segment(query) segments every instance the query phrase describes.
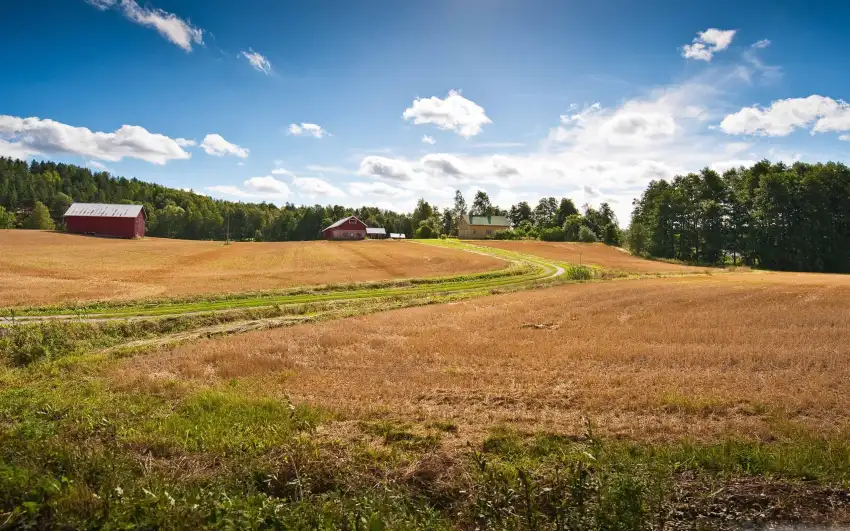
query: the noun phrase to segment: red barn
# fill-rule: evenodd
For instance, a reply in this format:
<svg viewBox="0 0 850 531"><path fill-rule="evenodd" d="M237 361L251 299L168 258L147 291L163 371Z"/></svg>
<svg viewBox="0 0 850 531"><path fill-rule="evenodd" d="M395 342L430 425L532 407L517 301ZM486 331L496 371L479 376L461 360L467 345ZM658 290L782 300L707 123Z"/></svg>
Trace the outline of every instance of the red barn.
<svg viewBox="0 0 850 531"><path fill-rule="evenodd" d="M357 240L366 238L366 225L354 215L346 218L341 219L322 230L323 237L327 240Z"/></svg>
<svg viewBox="0 0 850 531"><path fill-rule="evenodd" d="M145 213L142 205L95 204L83 203L73 203L64 215L67 231L72 233L91 234L123 238L142 238L145 233Z"/></svg>

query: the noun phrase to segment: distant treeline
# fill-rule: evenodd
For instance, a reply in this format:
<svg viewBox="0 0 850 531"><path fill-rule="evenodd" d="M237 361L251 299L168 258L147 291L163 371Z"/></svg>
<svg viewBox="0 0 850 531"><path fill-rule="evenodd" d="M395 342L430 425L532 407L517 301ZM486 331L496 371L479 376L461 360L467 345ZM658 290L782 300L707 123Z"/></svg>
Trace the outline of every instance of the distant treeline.
<svg viewBox="0 0 850 531"><path fill-rule="evenodd" d="M652 181L640 199L636 200L627 241L633 252L650 256L711 264L731 263L753 265L770 269L822 272L850 272L850 169L841 163L809 164L799 162L792 165L762 161L749 168L732 169L721 175L709 169L675 178L670 182L664 180Z"/></svg>
<svg viewBox="0 0 850 531"><path fill-rule="evenodd" d="M278 241L311 240L321 238L321 229L342 217L356 215L370 226L383 227L389 232L414 234L411 214L402 214L373 207L353 209L340 206L297 206L288 203L281 207L268 203L243 203L219 200L195 193L121 177L113 177L107 172L94 172L87 168L69 164L48 162L28 162L0 157L0 228L54 228L42 215L42 204L46 206L54 223L61 226L62 216L72 202L143 204L147 215L146 232L152 236L188 239L224 240L229 215L230 238L236 240Z"/></svg>
<svg viewBox="0 0 850 531"><path fill-rule="evenodd" d="M469 208L460 190L456 192L453 206L441 210L421 198L412 213L399 213L374 207L352 208L340 206L297 206L288 203L281 207L268 203L246 203L216 200L204 195L111 175L107 172L94 172L89 168L61 163L16 160L0 158L0 228L53 229L62 225L62 216L72 202L143 204L147 215L146 233L151 236L190 239L224 240L229 216L230 238L234 240L275 241L313 240L321 238L321 229L344 216L355 215L368 225L418 238L432 238L456 235L458 219L465 214L507 216L515 229L494 234L495 238L538 238L553 241L598 241L618 245L621 237L616 218L608 204L602 203L598 209L585 205L582 214L569 198L543 197L533 206L523 201L506 210L493 205L485 192L477 191Z"/></svg>

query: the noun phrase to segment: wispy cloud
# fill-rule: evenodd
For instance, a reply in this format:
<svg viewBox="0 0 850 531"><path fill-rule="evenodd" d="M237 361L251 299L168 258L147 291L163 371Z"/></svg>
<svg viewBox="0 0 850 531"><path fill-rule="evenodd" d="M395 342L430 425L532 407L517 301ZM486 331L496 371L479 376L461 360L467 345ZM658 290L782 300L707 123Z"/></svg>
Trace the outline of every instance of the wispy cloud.
<svg viewBox="0 0 850 531"><path fill-rule="evenodd" d="M248 61L254 69L267 75L271 75L271 64L266 57L257 52L253 51L250 47L249 50L240 52L240 56L248 60Z"/></svg>
<svg viewBox="0 0 850 531"><path fill-rule="evenodd" d="M140 25L152 28L169 41L183 49L187 52L191 52L194 44L203 45L203 29L193 26L190 22L164 10L155 8L142 7L134 0L85 0L91 5L101 10L116 8L120 10L126 18Z"/></svg>

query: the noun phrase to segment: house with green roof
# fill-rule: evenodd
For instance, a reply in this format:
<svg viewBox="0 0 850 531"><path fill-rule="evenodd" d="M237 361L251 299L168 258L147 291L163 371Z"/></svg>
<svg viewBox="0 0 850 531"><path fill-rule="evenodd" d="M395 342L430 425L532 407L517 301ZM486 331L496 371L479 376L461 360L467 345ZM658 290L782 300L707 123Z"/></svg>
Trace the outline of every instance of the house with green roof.
<svg viewBox="0 0 850 531"><path fill-rule="evenodd" d="M458 224L458 237L462 239L484 239L491 236L496 232L510 229L510 222L506 216L477 216L469 214L461 217Z"/></svg>

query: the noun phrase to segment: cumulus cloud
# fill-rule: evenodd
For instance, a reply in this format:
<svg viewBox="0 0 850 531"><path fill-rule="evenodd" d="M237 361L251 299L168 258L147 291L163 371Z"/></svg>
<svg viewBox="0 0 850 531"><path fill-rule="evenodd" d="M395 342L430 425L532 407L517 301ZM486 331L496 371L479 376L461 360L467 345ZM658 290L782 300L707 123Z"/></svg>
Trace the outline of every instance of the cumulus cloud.
<svg viewBox="0 0 850 531"><path fill-rule="evenodd" d="M403 118L415 124L432 124L441 129L454 131L467 138L478 134L482 131L482 127L493 122L486 116L484 108L474 102L463 97L459 91L451 90L445 100L437 97L425 98L417 98L409 108L404 111Z"/></svg>
<svg viewBox="0 0 850 531"><path fill-rule="evenodd" d="M731 43L737 30L721 30L714 28L710 28L706 30L698 33L691 44L685 45L682 50L682 57L707 61L711 61L714 54L727 48Z"/></svg>
<svg viewBox="0 0 850 531"><path fill-rule="evenodd" d="M249 48L249 50L240 52L240 56L248 60L248 61L254 69L267 75L270 75L271 71L271 64L266 57L257 52L256 52Z"/></svg>
<svg viewBox="0 0 850 531"><path fill-rule="evenodd" d="M6 153L16 153L23 156L42 154L67 153L93 159L112 161L119 161L126 157L139 159L156 164L164 164L171 160L191 158L189 154L177 140L164 135L151 133L141 126L125 125L113 132L93 132L87 128L71 126L48 119L41 119L36 117L22 118L0 114L0 149Z"/></svg>
<svg viewBox="0 0 850 531"><path fill-rule="evenodd" d="M299 125L294 123L289 125L288 132L290 135L297 136L308 135L320 139L328 135L329 133L319 125L310 123L302 123Z"/></svg>
<svg viewBox="0 0 850 531"><path fill-rule="evenodd" d="M743 108L737 112L726 116L720 124L721 130L728 134L768 136L787 136L797 129L809 127L812 133L850 130L850 106L846 102L819 95L812 95L805 98L791 98L773 101L769 107L752 106Z"/></svg>
<svg viewBox="0 0 850 531"><path fill-rule="evenodd" d="M395 181L411 181L414 173L412 167L407 163L403 161L379 156L368 156L362 159L358 173L360 175L377 177Z"/></svg>
<svg viewBox="0 0 850 531"><path fill-rule="evenodd" d="M432 137L427 135L423 135L421 139L422 142L427 144L432 145L436 144L436 140Z"/></svg>
<svg viewBox="0 0 850 531"><path fill-rule="evenodd" d="M86 0L91 5L103 11L114 7L120 9L126 18L140 25L152 28L169 41L183 49L187 52L191 52L193 44L203 45L203 30L194 26L188 21L182 19L173 13L169 13L161 9L142 7L134 0Z"/></svg>
<svg viewBox="0 0 850 531"><path fill-rule="evenodd" d="M373 182L353 182L348 184L349 193L353 196L357 197L372 196L376 196L390 198L409 197L413 195L412 191L402 188L396 187L379 181Z"/></svg>
<svg viewBox="0 0 850 531"><path fill-rule="evenodd" d="M281 201L286 199L291 195L291 191L287 183L281 181L270 175L253 177L246 180L242 183L242 187L230 185L215 185L206 187L206 190L218 196L223 196L241 198L256 201Z"/></svg>
<svg viewBox="0 0 850 531"><path fill-rule="evenodd" d="M207 134L200 146L207 154L217 156L231 155L242 158L246 158L249 154L249 150L226 141L220 134Z"/></svg>
<svg viewBox="0 0 850 531"><path fill-rule="evenodd" d="M285 197L290 194L290 189L286 183L277 179L272 176L262 176L260 177L253 177L243 182L243 186L249 191L261 195L278 196Z"/></svg>
<svg viewBox="0 0 850 531"><path fill-rule="evenodd" d="M350 175L356 172L355 171L342 167L338 166L334 166L322 165L310 164L312 165L306 165L305 169L311 172L314 172L322 174L327 174Z"/></svg>
<svg viewBox="0 0 850 531"><path fill-rule="evenodd" d="M310 197L343 197L346 195L342 190L322 179L311 177L293 177L292 184L302 195Z"/></svg>

